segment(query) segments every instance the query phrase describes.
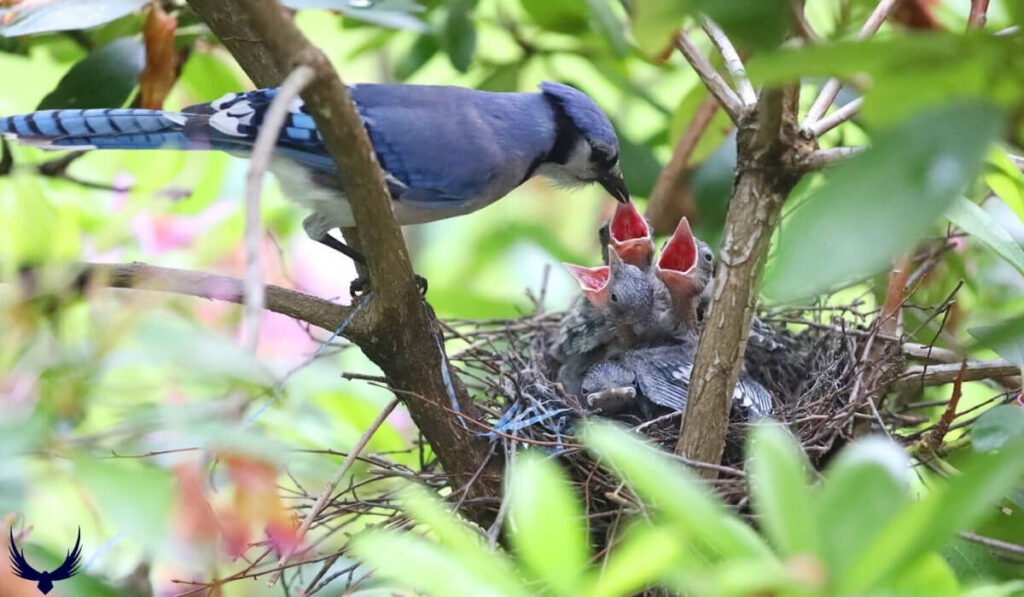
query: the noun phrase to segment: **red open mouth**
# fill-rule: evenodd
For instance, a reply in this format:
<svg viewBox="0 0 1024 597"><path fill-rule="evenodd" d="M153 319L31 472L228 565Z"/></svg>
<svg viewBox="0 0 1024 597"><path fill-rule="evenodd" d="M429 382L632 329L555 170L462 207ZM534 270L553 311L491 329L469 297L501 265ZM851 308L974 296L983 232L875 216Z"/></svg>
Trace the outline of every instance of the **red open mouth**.
<svg viewBox="0 0 1024 597"><path fill-rule="evenodd" d="M611 238L619 242L649 237L649 228L647 223L643 216L636 208L634 203L622 203L617 205L611 222L610 229Z"/></svg>
<svg viewBox="0 0 1024 597"><path fill-rule="evenodd" d="M664 246L658 261L658 267L663 270L671 270L679 272L688 273L696 267L698 255L698 248L687 219L683 217L680 221L672 236Z"/></svg>
<svg viewBox="0 0 1024 597"><path fill-rule="evenodd" d="M567 263L562 264L576 280L579 284L584 294L587 298L594 306L599 307L605 305L606 299L607 287L610 275L610 268L606 266L592 267L590 268Z"/></svg>
<svg viewBox="0 0 1024 597"><path fill-rule="evenodd" d="M632 202L617 205L609 229L612 247L617 254L627 263L641 267L649 266L654 251L654 247L649 225Z"/></svg>

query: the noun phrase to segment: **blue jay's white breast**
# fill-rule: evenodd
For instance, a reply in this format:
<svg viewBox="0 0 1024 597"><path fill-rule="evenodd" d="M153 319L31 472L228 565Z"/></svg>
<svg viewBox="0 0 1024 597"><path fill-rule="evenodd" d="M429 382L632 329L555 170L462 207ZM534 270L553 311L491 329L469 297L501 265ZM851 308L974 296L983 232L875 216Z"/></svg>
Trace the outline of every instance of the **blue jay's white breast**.
<svg viewBox="0 0 1024 597"><path fill-rule="evenodd" d="M287 158L276 157L271 160L270 169L277 179L282 191L286 198L319 214L328 228L356 226L348 199L340 189L332 186L326 186L314 178L333 175L318 173ZM392 201L392 206L396 219L400 225L425 223L466 214L481 208L501 197L499 195L491 197L484 196L460 203L420 204L397 201Z"/></svg>
<svg viewBox="0 0 1024 597"><path fill-rule="evenodd" d="M270 169L277 179L282 191L286 198L313 211L329 222L332 227L349 227L355 224L349 203L344 194L337 189L318 184L314 179L315 172L288 158L275 157L271 160Z"/></svg>

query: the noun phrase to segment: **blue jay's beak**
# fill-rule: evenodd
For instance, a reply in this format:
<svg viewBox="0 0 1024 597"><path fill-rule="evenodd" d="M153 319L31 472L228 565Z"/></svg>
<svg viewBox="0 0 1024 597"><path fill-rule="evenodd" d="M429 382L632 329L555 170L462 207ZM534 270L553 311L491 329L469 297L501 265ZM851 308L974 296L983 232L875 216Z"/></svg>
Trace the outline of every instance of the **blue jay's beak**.
<svg viewBox="0 0 1024 597"><path fill-rule="evenodd" d="M602 266L590 268L567 263L562 264L576 280L588 300L594 307L601 308L607 304L607 295L610 272L609 266Z"/></svg>
<svg viewBox="0 0 1024 597"><path fill-rule="evenodd" d="M615 166L614 168L600 174L597 180L606 191L620 203L630 203L630 196L621 171L619 167Z"/></svg>
<svg viewBox="0 0 1024 597"><path fill-rule="evenodd" d="M649 267L653 259L654 247L651 228L643 216L632 202L627 202L618 204L609 226L610 245L624 262L643 268Z"/></svg>

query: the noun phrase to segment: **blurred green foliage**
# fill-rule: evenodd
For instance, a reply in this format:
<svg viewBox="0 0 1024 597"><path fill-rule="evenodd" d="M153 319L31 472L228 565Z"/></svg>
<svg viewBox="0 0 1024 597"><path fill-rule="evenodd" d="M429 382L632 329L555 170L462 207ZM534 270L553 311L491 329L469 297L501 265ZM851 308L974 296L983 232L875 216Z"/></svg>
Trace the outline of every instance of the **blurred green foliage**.
<svg viewBox="0 0 1024 597"><path fill-rule="evenodd" d="M1020 33L991 34L1024 21L1019 1L992 0L986 30L964 35L967 1L927 3L942 31L916 32L900 21L885 24L873 41L854 41L874 0L806 0L806 18L821 40L815 44L779 44L793 24L789 1L529 0L287 0L302 30L331 57L345 80L461 85L496 91L526 91L547 78L576 85L596 99L620 132L623 168L633 195L643 201L708 92L670 44L681 25L721 69L692 15L705 10L735 39L756 85L803 81L802 114L826 76L841 77L840 103L864 95L860 116L820 138L821 147L870 146L857 159L804 179L790 196L769 264L769 299L801 297L847 285L822 303L843 304L855 296L869 312L881 302L890 258L922 242L944 241L951 224L964 233L916 287L915 304L939 304L963 281L946 323L915 307L904 311L910 339L1022 363L1024 328L1024 181L1020 169L1024 80ZM281 492L323 488L338 466L337 453L349 450L390 397L384 390L338 379L338 369L374 373L357 350L333 350L286 378L327 337L280 316L267 316L260 351L254 356L237 347L238 309L191 299L77 287L70 263L141 261L237 275L241 270L242 196L246 162L219 153L90 152L56 175L41 176L37 168L56 155L15 145L0 165L0 515L19 511L33 527L27 542L33 562L56 562L76 525L93 560L65 589L73 595L131 595L197 568L206 579L243 569L219 549L194 549L174 533L187 526L182 461L204 462L214 507L237 500L235 481L211 455L222 450L280 468ZM632 521L606 560L595 561L575 494L551 460L522 454L510 479L509 554L493 552L430 497L410 492L406 510L430 538L377 532L360 536L354 550L397 584L433 594L625 595L655 583L685 594L1009 595L1020 588L970 585L1020 576L1020 569L953 535L966 527L1008 542L1023 544L1019 406L990 408L969 431L972 441L940 462L958 471L950 484L927 472L911 478L903 454L885 442L858 443L833 463L820 484L809 483L807 465L788 437L773 428L760 429L753 443L750 479L761 535L713 499L672 461L606 427L592 428L587 442L652 510L651 519ZM470 216L406 230L418 271L431 280L430 302L441 317L512 317L531 308L525 292L547 284L546 308L561 308L574 289L556 263L597 261L596 229L611 207L599 189L566 192L533 180L502 202ZM139 41L147 2L138 0L55 0L4 4L0 17L0 115L50 108L132 105L143 58ZM269 181L263 200L268 281L331 298L344 296L352 266L305 239L298 224L303 216ZM163 2L180 21L174 42L185 62L165 107L172 110L247 88L247 77L183 2ZM697 235L718 241L736 164L732 122L719 110L695 149L685 178L700 217ZM413 470L430 457L409 418L399 411L366 448ZM961 409L988 408L994 389L965 383ZM259 579L225 584L225 595L276 595ZM372 466L359 461L342 483L369 480ZM948 399L948 388L934 388L915 399ZM329 536L323 549L339 549L343 538ZM352 514L356 531L373 521ZM341 557L331 572L353 563Z"/></svg>
<svg viewBox="0 0 1024 597"><path fill-rule="evenodd" d="M776 424L762 422L749 438L747 470L754 512L766 538L762 538L668 456L611 424L591 424L584 433L588 448L644 503L643 512L621 526L609 553L598 558L588 552L588 536L576 495L555 461L535 452L519 455L508 477L508 516L504 524L515 553L491 552L484 540L444 510L434 496L421 490L406 490L406 511L421 527L423 537L383 530L368 530L355 539L353 549L386 579L427 595L500 595L625 596L656 585L684 595L951 595L1012 595L1024 589L1024 581L962 586L954 569L937 553L961 530L992 514L991 506L1016 486L1024 472L1024 461L1018 457L1024 441L1019 433L996 451L974 456L958 477L938 487L924 499L911 499L912 469L903 448L888 440L870 437L846 446L826 471L820 483L809 484L809 464L795 439Z"/></svg>

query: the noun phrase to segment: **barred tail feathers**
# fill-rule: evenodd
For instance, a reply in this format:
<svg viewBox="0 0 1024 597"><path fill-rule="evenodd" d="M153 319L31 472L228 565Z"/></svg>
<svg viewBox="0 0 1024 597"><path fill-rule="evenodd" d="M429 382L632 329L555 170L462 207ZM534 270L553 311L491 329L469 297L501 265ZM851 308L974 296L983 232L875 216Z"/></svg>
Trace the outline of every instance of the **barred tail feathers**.
<svg viewBox="0 0 1024 597"><path fill-rule="evenodd" d="M205 127L206 116L194 116L178 113L138 109L98 109L76 110L67 109L43 111L0 119L0 133L25 144L50 149L146 149L169 148L192 149L213 148ZM202 119L203 124L191 122Z"/></svg>

